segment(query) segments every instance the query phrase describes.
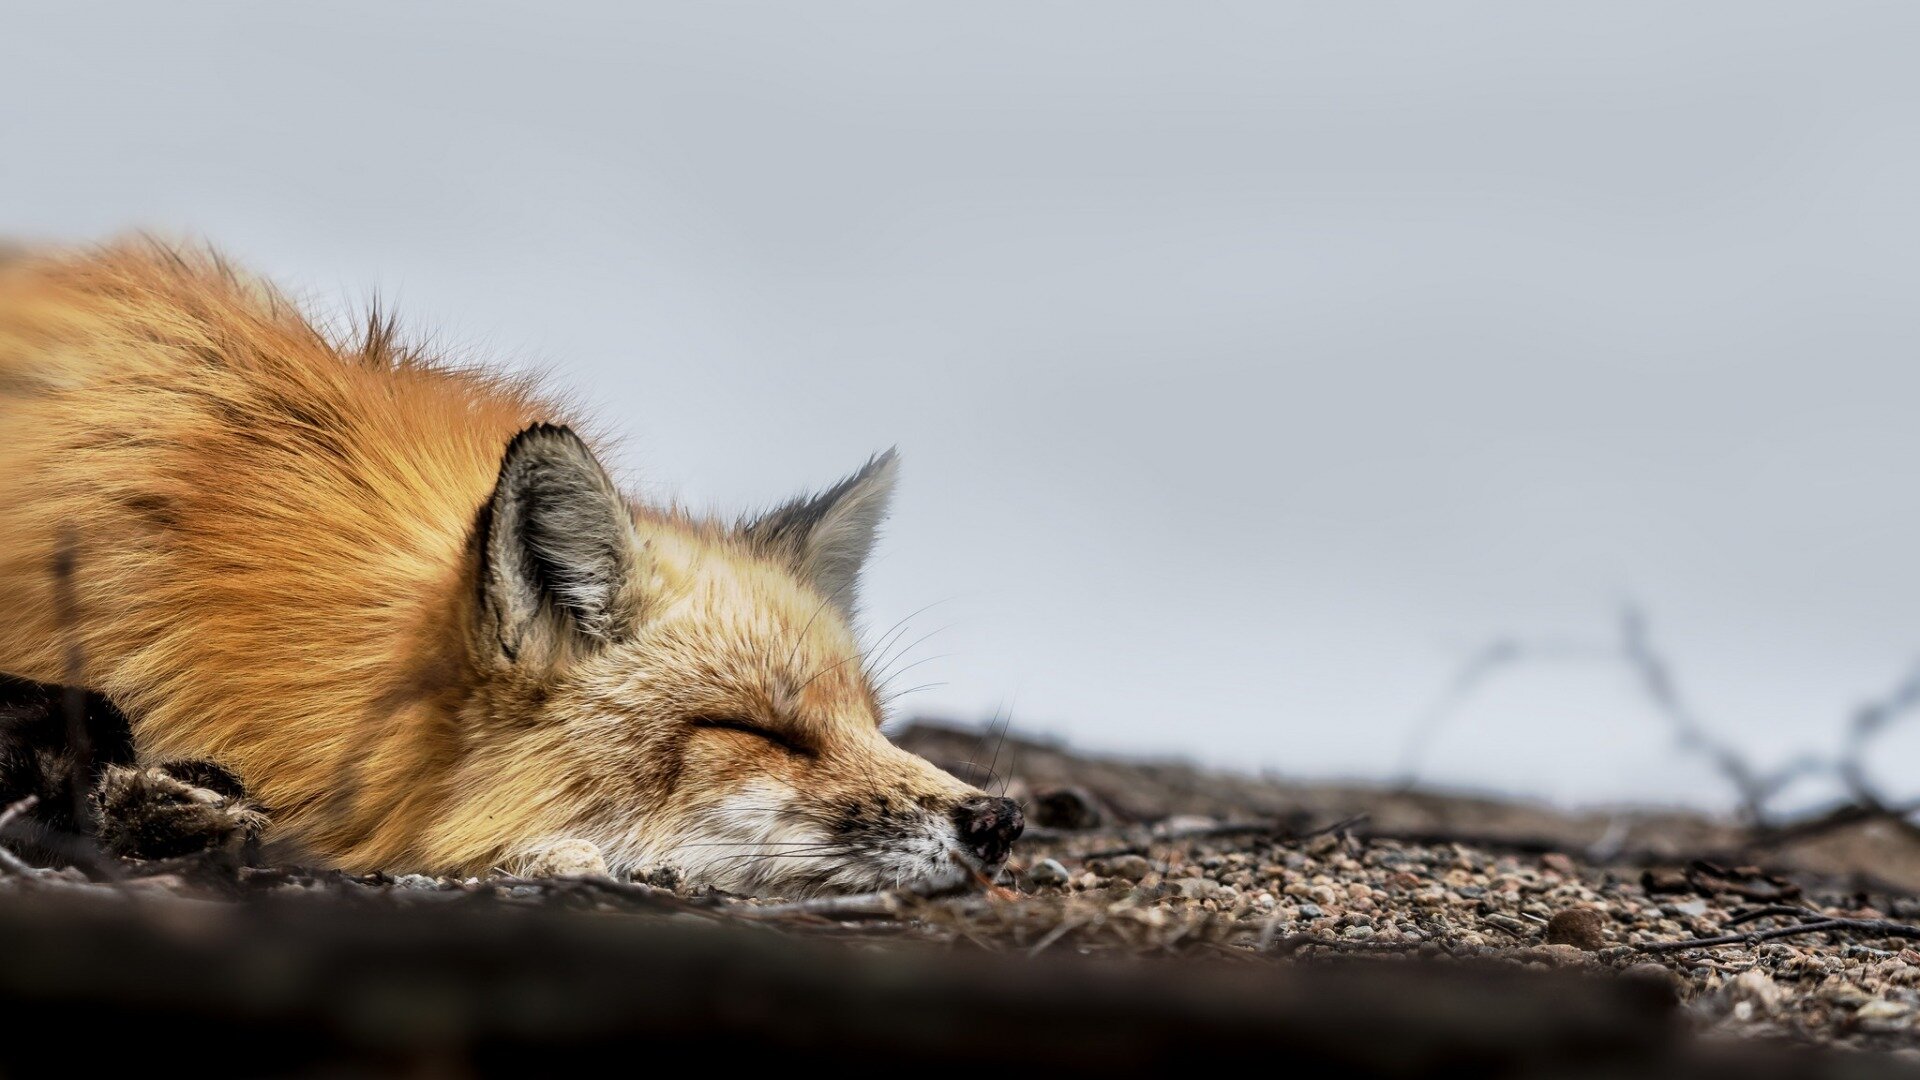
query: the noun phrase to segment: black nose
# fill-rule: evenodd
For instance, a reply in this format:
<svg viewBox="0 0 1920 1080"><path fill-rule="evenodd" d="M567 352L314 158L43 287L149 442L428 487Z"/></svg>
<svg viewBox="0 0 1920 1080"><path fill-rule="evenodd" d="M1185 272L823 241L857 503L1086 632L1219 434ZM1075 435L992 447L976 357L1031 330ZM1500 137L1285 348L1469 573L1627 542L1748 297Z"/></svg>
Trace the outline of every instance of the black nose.
<svg viewBox="0 0 1920 1080"><path fill-rule="evenodd" d="M994 864L1006 859L1012 844L1024 830L1024 817L1019 805L1011 799L979 796L962 803L954 810L954 820L962 843L985 863Z"/></svg>

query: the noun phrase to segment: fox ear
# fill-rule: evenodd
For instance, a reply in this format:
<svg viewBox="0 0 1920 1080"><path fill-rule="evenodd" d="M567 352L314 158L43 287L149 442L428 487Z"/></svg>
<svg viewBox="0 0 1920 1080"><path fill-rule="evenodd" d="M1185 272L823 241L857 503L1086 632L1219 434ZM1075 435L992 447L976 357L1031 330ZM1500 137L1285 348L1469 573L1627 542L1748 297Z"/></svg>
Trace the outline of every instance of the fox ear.
<svg viewBox="0 0 1920 1080"><path fill-rule="evenodd" d="M870 459L862 469L817 495L794 500L742 526L742 532L756 548L787 563L804 580L815 587L844 614L851 615L856 605L859 574L871 553L879 526L886 514L896 484L898 455L891 449Z"/></svg>
<svg viewBox="0 0 1920 1080"><path fill-rule="evenodd" d="M540 424L520 432L506 448L494 492L481 517L479 542L482 637L493 642L508 661L537 656L552 661L575 647L591 647L625 637L637 622L643 548L625 501L584 442L568 427Z"/></svg>

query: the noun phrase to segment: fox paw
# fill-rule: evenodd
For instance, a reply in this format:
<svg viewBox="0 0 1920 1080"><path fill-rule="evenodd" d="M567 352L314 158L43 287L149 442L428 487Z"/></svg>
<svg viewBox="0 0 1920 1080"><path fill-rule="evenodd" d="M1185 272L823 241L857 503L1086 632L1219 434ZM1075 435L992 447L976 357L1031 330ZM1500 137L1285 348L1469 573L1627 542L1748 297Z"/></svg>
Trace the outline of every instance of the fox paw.
<svg viewBox="0 0 1920 1080"><path fill-rule="evenodd" d="M524 854L515 868L519 876L533 878L584 877L610 877L610 870L603 854L596 844L578 838L549 842Z"/></svg>
<svg viewBox="0 0 1920 1080"><path fill-rule="evenodd" d="M107 766L91 795L98 816L100 844L112 854L139 859L162 859L218 849L247 847L257 842L269 823L267 817L247 799L239 782L219 767L200 762L181 762L142 767Z"/></svg>

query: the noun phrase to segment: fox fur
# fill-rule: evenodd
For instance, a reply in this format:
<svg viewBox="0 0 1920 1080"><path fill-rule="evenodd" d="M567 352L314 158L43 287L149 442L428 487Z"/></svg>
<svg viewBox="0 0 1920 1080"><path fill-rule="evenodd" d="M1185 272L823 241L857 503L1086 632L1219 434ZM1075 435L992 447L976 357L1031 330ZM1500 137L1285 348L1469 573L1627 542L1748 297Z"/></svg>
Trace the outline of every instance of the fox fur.
<svg viewBox="0 0 1920 1080"><path fill-rule="evenodd" d="M613 872L666 863L723 888L784 894L896 886L943 887L997 871L1019 826L1018 811L890 744L852 623L858 577L891 492L897 462L889 451L835 487L746 522L711 521L622 497L563 411L526 381L448 366L398 343L389 323L376 320L358 341L338 343L271 287L220 262L144 241L84 252L25 253L0 266L0 673L48 684L66 681L72 656L85 664L78 680L127 715L138 760L207 760L233 773L270 817L269 837L339 868L461 873L524 868L585 843Z"/></svg>

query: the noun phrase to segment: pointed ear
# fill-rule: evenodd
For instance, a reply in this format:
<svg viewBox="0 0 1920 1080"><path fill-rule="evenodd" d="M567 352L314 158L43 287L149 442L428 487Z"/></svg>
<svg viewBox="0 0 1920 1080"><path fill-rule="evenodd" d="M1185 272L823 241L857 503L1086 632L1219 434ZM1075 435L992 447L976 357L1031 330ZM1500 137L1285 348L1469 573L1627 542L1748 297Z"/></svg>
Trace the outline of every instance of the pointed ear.
<svg viewBox="0 0 1920 1080"><path fill-rule="evenodd" d="M576 648L589 648L626 637L637 623L644 551L626 503L584 442L567 427L539 424L520 432L506 448L495 489L480 521L481 638L493 644L508 661L533 658L551 661Z"/></svg>
<svg viewBox="0 0 1920 1080"><path fill-rule="evenodd" d="M897 477L897 453L891 449L872 458L861 470L816 496L800 498L742 526L742 532L755 547L792 567L796 574L823 593L844 615L851 615L856 605L859 575L872 550L880 524L886 515Z"/></svg>

